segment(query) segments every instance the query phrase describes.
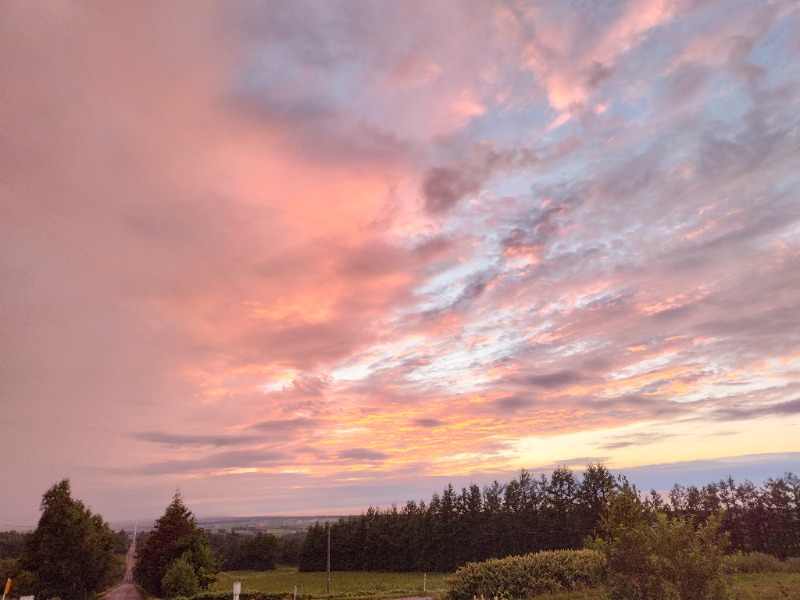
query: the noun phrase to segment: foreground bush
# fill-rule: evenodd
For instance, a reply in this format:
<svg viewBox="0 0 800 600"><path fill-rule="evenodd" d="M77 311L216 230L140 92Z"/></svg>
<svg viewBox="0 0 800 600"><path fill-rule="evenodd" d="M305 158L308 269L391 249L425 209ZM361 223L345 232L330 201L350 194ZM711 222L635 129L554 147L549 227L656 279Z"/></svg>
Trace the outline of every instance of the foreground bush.
<svg viewBox="0 0 800 600"><path fill-rule="evenodd" d="M601 553L594 550L556 550L490 560L478 563L470 563L460 568L446 580L449 600L472 600L473 597L497 598L526 598L540 594L571 590L598 585L603 579L605 561Z"/></svg>
<svg viewBox="0 0 800 600"><path fill-rule="evenodd" d="M697 526L693 520L679 517L671 518L659 512L648 513L633 489L623 489L612 497L603 522L607 539L599 541L597 545L604 550L607 561L609 593L613 600L721 600L727 597L723 573L724 553L728 539L719 532L720 518L712 518Z"/></svg>
<svg viewBox="0 0 800 600"><path fill-rule="evenodd" d="M162 588L165 598L169 599L179 597L190 597L196 595L199 590L198 580L194 572L192 564L183 556L171 563L162 580Z"/></svg>

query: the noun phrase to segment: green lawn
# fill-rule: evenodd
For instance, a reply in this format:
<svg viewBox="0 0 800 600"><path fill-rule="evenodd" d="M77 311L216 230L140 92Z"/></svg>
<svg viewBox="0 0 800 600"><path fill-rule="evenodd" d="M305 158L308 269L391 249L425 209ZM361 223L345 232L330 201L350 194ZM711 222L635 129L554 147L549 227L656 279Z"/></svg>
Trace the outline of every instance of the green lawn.
<svg viewBox="0 0 800 600"><path fill-rule="evenodd" d="M800 573L759 573L755 574L739 574L732 576L732 600L800 600Z"/></svg>
<svg viewBox="0 0 800 600"><path fill-rule="evenodd" d="M333 572L331 576L331 593L337 596L391 597L425 595L442 596L446 587L444 581L445 573L427 573L427 593L423 592L423 573ZM241 582L243 591L263 591L269 593L293 592L294 586L298 587L298 594L326 597L326 573L300 573L294 568L281 568L275 571L261 572L248 571L220 573L220 580L211 588L216 591L230 591L235 580ZM760 574L738 574L730 577L731 600L800 600L800 573L764 573ZM576 592L536 597L541 600L608 600L608 595L600 589L590 589Z"/></svg>
<svg viewBox="0 0 800 600"><path fill-rule="evenodd" d="M729 580L730 600L800 600L800 573L762 573L760 574L738 574L730 576ZM592 589L569 593L539 596L534 600L608 600L609 596L601 590Z"/></svg>
<svg viewBox="0 0 800 600"><path fill-rule="evenodd" d="M243 590L262 591L270 593L292 592L296 585L299 594L307 594L315 596L326 596L326 576L325 572L301 573L292 568L280 568L276 571L258 572L252 571L226 572L220 573L220 579L211 589L215 591L230 591L235 581L241 582ZM366 596L386 594L387 596L408 595L423 595L424 573L407 573L389 572L385 573L365 572L331 572L331 592L335 595L362 595ZM441 591L445 589L444 578L446 574L436 573L427 573L427 592Z"/></svg>

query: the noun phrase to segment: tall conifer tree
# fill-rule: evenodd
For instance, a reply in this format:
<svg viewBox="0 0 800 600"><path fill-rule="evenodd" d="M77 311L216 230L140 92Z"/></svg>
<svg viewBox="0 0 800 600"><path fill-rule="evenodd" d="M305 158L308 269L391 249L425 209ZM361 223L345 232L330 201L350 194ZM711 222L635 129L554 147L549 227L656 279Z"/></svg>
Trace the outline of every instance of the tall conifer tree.
<svg viewBox="0 0 800 600"><path fill-rule="evenodd" d="M183 558L191 564L200 589L206 589L216 578L218 565L208 540L201 529L197 527L195 516L185 506L179 492L176 492L164 515L157 520L154 529L138 552L134 572L135 579L150 593L159 597L163 596L162 581L173 562Z"/></svg>

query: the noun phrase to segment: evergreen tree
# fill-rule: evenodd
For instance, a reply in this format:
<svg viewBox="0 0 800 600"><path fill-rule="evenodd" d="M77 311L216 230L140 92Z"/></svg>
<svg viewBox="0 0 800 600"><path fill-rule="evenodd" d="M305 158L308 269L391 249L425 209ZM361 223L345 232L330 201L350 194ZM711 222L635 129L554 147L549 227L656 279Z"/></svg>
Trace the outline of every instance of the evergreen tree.
<svg viewBox="0 0 800 600"><path fill-rule="evenodd" d="M249 535L241 535L237 533L225 533L207 534L210 545L221 564L223 569L227 571L253 570L262 571L275 569L278 555L278 540L273 534L258 532L255 536Z"/></svg>
<svg viewBox="0 0 800 600"><path fill-rule="evenodd" d="M37 528L26 541L26 545L21 558L22 568L35 574L34 587L37 595L45 597L59 597L63 600L81 600L106 588L122 575L119 559L115 556L115 534L99 515L95 515L80 501L72 499L69 480L65 479L49 489L43 496L40 509L42 513Z"/></svg>
<svg viewBox="0 0 800 600"><path fill-rule="evenodd" d="M322 525L317 521L314 525L309 527L303 542L300 552L299 569L301 572L324 571L326 567L328 524Z"/></svg>
<svg viewBox="0 0 800 600"><path fill-rule="evenodd" d="M298 532L291 535L283 536L277 539L278 547L278 557L277 562L283 565L294 566L299 566L299 558L303 540L305 536L304 532Z"/></svg>
<svg viewBox="0 0 800 600"><path fill-rule="evenodd" d="M164 596L163 579L173 562L183 558L191 565L200 588L205 590L216 578L218 565L208 540L202 529L198 528L193 514L185 506L178 491L163 515L156 521L155 528L138 551L134 572L135 580L150 593L159 597Z"/></svg>

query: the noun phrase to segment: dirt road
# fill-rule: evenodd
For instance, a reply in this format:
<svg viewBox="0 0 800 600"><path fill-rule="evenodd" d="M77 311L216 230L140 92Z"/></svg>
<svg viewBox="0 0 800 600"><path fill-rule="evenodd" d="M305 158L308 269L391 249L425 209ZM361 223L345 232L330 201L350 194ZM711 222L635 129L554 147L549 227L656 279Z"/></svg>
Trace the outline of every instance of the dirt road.
<svg viewBox="0 0 800 600"><path fill-rule="evenodd" d="M101 600L143 600L139 592L133 582L133 576L132 572L134 563L134 559L136 550L134 541L131 546L126 556L126 569L123 581L121 585L104 595Z"/></svg>

